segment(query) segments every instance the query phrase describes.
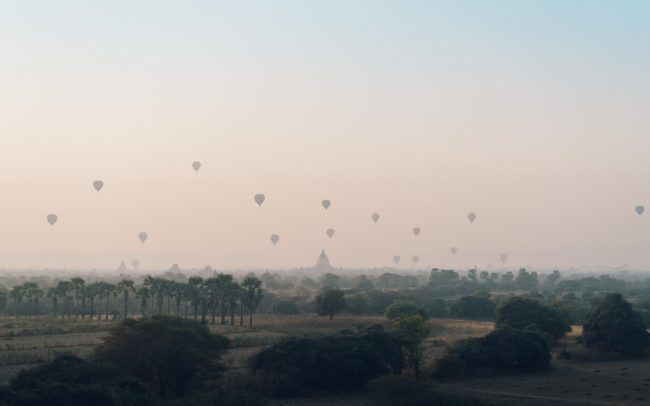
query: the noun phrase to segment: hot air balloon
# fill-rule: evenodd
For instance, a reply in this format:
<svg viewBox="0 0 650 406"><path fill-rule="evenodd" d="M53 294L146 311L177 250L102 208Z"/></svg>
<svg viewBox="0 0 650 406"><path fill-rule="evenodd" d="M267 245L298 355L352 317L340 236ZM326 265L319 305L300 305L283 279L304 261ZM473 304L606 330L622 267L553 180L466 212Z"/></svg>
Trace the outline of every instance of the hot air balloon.
<svg viewBox="0 0 650 406"><path fill-rule="evenodd" d="M371 216L372 221L375 223L377 223L380 217L381 216L377 213L373 213Z"/></svg>
<svg viewBox="0 0 650 406"><path fill-rule="evenodd" d="M327 229L326 232L327 236L331 239L334 235L335 234L335 230L331 228Z"/></svg>
<svg viewBox="0 0 650 406"><path fill-rule="evenodd" d="M507 262L508 258L509 257L505 254L502 254L500 257L500 261L505 264Z"/></svg>
<svg viewBox="0 0 650 406"><path fill-rule="evenodd" d="M420 259L418 255L414 255L412 258L412 262L415 264L417 264L418 263Z"/></svg>
<svg viewBox="0 0 650 406"><path fill-rule="evenodd" d="M195 162L192 162L192 168L196 171L194 172L198 172L202 165L201 162L197 161L193 161Z"/></svg>
<svg viewBox="0 0 650 406"><path fill-rule="evenodd" d="M635 207L635 209L636 213L640 216L644 213L645 209L646 208L642 205L639 205Z"/></svg>
<svg viewBox="0 0 650 406"><path fill-rule="evenodd" d="M275 234L272 234L270 238L271 242L275 245L279 242L280 238L279 235Z"/></svg>
<svg viewBox="0 0 650 406"><path fill-rule="evenodd" d="M254 197L255 202L261 207L265 200L265 195L263 194L256 194Z"/></svg>
<svg viewBox="0 0 650 406"><path fill-rule="evenodd" d="M104 184L104 182L100 180L95 180L93 183L94 190L95 189L98 193L103 188Z"/></svg>
<svg viewBox="0 0 650 406"><path fill-rule="evenodd" d="M477 215L475 213L471 212L467 215L467 217L472 224L476 219Z"/></svg>
<svg viewBox="0 0 650 406"><path fill-rule="evenodd" d="M131 263L132 267L137 270L140 265L140 261L138 260L133 260Z"/></svg>
<svg viewBox="0 0 650 406"><path fill-rule="evenodd" d="M55 214L51 214L47 215L47 220L49 224L53 226L58 220L58 216Z"/></svg>
<svg viewBox="0 0 650 406"><path fill-rule="evenodd" d="M324 209L327 210L331 205L331 201L329 200L323 200L321 203Z"/></svg>
<svg viewBox="0 0 650 406"><path fill-rule="evenodd" d="M450 251L452 255L456 255L456 254L458 250L456 247L452 247L450 250Z"/></svg>
<svg viewBox="0 0 650 406"><path fill-rule="evenodd" d="M148 237L148 234L145 232L140 232L138 235L139 240L144 244Z"/></svg>
<svg viewBox="0 0 650 406"><path fill-rule="evenodd" d="M396 264L398 264L400 262L401 258L400 256L395 256L394 255L393 260L395 263Z"/></svg>
<svg viewBox="0 0 650 406"><path fill-rule="evenodd" d="M419 236L419 235L421 231L420 227L414 227L412 231L413 233L416 237Z"/></svg>

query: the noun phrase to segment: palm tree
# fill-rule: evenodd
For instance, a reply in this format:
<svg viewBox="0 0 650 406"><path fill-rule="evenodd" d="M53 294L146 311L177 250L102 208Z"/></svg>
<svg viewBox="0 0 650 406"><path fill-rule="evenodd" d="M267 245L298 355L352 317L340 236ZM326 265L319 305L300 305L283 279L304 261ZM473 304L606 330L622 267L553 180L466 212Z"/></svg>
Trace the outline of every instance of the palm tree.
<svg viewBox="0 0 650 406"><path fill-rule="evenodd" d="M134 291L134 281L129 279L123 279L116 285L116 293L121 293L123 296L124 316L122 317L127 318L128 316L128 307L129 293Z"/></svg>
<svg viewBox="0 0 650 406"><path fill-rule="evenodd" d="M38 303L38 297L43 294L37 283L33 282L25 282L22 286L22 290L24 295L28 302L28 317L31 318L34 312L34 302Z"/></svg>
<svg viewBox="0 0 650 406"><path fill-rule="evenodd" d="M216 278L217 282L216 287L217 285L218 299L221 306L221 324L224 325L225 323L225 318L226 306L228 305L229 301L227 294L229 288L233 282L233 276L228 274L218 274Z"/></svg>
<svg viewBox="0 0 650 406"><path fill-rule="evenodd" d="M109 314L109 299L112 293L114 293L116 288L113 284L105 282L102 282L101 296L104 296L105 300L105 320L108 320Z"/></svg>
<svg viewBox="0 0 650 406"><path fill-rule="evenodd" d="M151 293L149 288L145 285L143 285L138 288L136 292L136 297L140 299L140 307L143 317L146 316L149 298L149 297Z"/></svg>
<svg viewBox="0 0 650 406"><path fill-rule="evenodd" d="M24 295L24 291L23 286L19 285L15 285L10 292L10 294L13 300L15 306L21 305L23 300Z"/></svg>
<svg viewBox="0 0 650 406"><path fill-rule="evenodd" d="M90 318L92 321L94 314L94 301L96 296L101 295L102 283L100 282L92 283L85 287L84 292L84 303L87 298L90 302Z"/></svg>
<svg viewBox="0 0 650 406"><path fill-rule="evenodd" d="M170 294L175 300L176 309L175 310L175 315L178 316L180 315L180 306L185 297L186 291L186 285L182 283L178 282L171 281L169 285Z"/></svg>
<svg viewBox="0 0 650 406"><path fill-rule="evenodd" d="M47 297L50 298L52 302L52 306L55 318L57 317L58 303L58 299L60 295L59 291L58 286L56 286L48 288L47 293Z"/></svg>
<svg viewBox="0 0 650 406"><path fill-rule="evenodd" d="M252 327L252 317L254 312L259 305L263 297L262 281L256 277L253 273L249 273L246 277L242 283L242 285L244 292L242 296L242 300L248 310L249 314L249 327Z"/></svg>
<svg viewBox="0 0 650 406"><path fill-rule="evenodd" d="M63 299L65 312L61 314L63 318L67 312L67 317L70 318L73 301L72 297L68 295L68 291L69 292L73 291L74 287L71 281L59 281L57 285L57 290L59 294Z"/></svg>
<svg viewBox="0 0 650 406"><path fill-rule="evenodd" d="M227 301L230 312L231 320L230 322L231 326L234 326L235 310L236 309L241 296L241 292L242 288L237 282L234 281L226 287L226 292L225 296Z"/></svg>
<svg viewBox="0 0 650 406"><path fill-rule="evenodd" d="M201 277L197 276L193 276L189 278L187 286L187 296L190 302L193 309L194 319L197 319L199 306L201 303L201 299L200 290L204 281Z"/></svg>
<svg viewBox="0 0 650 406"><path fill-rule="evenodd" d="M83 295L83 291L85 284L85 280L80 277L75 277L70 280L71 284L72 283L74 295L74 304L77 311L79 310L79 301ZM81 314L83 319L84 312L85 314L85 309L83 309ZM85 307L85 300L84 305Z"/></svg>

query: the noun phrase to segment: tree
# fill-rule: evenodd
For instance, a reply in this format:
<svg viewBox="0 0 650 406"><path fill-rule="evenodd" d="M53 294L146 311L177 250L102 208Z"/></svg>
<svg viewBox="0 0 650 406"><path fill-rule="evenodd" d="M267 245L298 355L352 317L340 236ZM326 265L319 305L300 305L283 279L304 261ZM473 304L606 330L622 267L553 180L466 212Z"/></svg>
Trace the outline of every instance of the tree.
<svg viewBox="0 0 650 406"><path fill-rule="evenodd" d="M413 367L416 377L420 377L421 372L420 369L421 360L423 356L423 349L422 342L430 335L430 325L419 315L407 315L401 317L396 320L393 328L397 334L401 339L406 355L406 363Z"/></svg>
<svg viewBox="0 0 650 406"><path fill-rule="evenodd" d="M322 277L322 285L327 288L337 288L340 286L341 280L342 278L338 275L331 273L325 273Z"/></svg>
<svg viewBox="0 0 650 406"><path fill-rule="evenodd" d="M48 363L24 370L17 375L11 382L8 388L0 390L0 403L8 405L29 406L63 405L70 406L153 406L157 404L141 382L131 377L125 376L123 372L113 366L86 361L71 355L63 355Z"/></svg>
<svg viewBox="0 0 650 406"><path fill-rule="evenodd" d="M128 317L128 309L129 293L134 291L134 281L130 279L123 279L117 283L116 287L116 291L118 294L122 294L124 312L123 317L126 318Z"/></svg>
<svg viewBox="0 0 650 406"><path fill-rule="evenodd" d="M518 288L524 290L529 290L537 286L538 282L538 277L536 272L531 272L529 273L525 268L520 269L516 278L515 282Z"/></svg>
<svg viewBox="0 0 650 406"><path fill-rule="evenodd" d="M364 291L369 291L375 289L374 285L370 279L365 275L361 275L358 279L357 286L358 289Z"/></svg>
<svg viewBox="0 0 650 406"><path fill-rule="evenodd" d="M650 344L650 337L639 314L635 312L630 304L619 294L609 294L588 315L583 328L582 341L587 348L595 348L602 353L617 352L626 356L646 356L646 350Z"/></svg>
<svg viewBox="0 0 650 406"><path fill-rule="evenodd" d="M507 372L522 372L542 370L548 367L551 358L549 341L546 335L535 331L516 329L507 327L496 329L484 337L462 340L453 345L438 362L434 376L438 378L466 378L476 376L487 376Z"/></svg>
<svg viewBox="0 0 650 406"><path fill-rule="evenodd" d="M536 329L550 336L555 340L564 336L567 332L571 331L571 327L562 317L558 312L547 307L534 300L518 297L514 297L505 302L498 310L498 314L496 324L496 328L508 327L522 329Z"/></svg>
<svg viewBox="0 0 650 406"><path fill-rule="evenodd" d="M454 317L474 319L493 320L496 314L495 305L489 298L480 296L471 295L469 296L465 296L453 303L450 310Z"/></svg>
<svg viewBox="0 0 650 406"><path fill-rule="evenodd" d="M95 308L95 297L101 295L101 290L102 286L100 282L96 282L90 284L86 286L85 291L85 297L89 300L90 304L90 311L89 315L91 320L93 319Z"/></svg>
<svg viewBox="0 0 650 406"><path fill-rule="evenodd" d="M335 314L344 310L346 305L344 295L342 291L338 289L326 289L317 294L315 301L317 314L322 316L329 315L330 320L333 320Z"/></svg>
<svg viewBox="0 0 650 406"><path fill-rule="evenodd" d="M136 297L140 299L140 309L143 316L143 317L147 317L147 312L149 300L149 298L151 294L150 290L147 286L143 285L143 286L138 287L136 291Z"/></svg>
<svg viewBox="0 0 650 406"><path fill-rule="evenodd" d="M422 319L426 320L429 318L426 309L420 306L413 302L399 301L394 301L390 306L386 308L385 315L388 319L394 320L404 316L419 315Z"/></svg>
<svg viewBox="0 0 650 406"><path fill-rule="evenodd" d="M435 268L431 272L429 282L429 286L446 285L453 283L459 279L459 274L452 270L447 270Z"/></svg>
<svg viewBox="0 0 650 406"><path fill-rule="evenodd" d="M247 275L241 285L243 289L241 297L242 302L249 312L249 327L252 327L253 319L253 314L261 302L264 295L262 287L262 281L253 274L252 273Z"/></svg>
<svg viewBox="0 0 650 406"><path fill-rule="evenodd" d="M115 292L116 286L113 284L105 282L101 282L101 292L100 296L103 296L105 299L105 320L108 320L109 316L109 299L111 295Z"/></svg>
<svg viewBox="0 0 650 406"><path fill-rule="evenodd" d="M76 277L69 280L72 284L74 297L74 305L78 313L80 300L83 296L83 290L85 286L85 280L80 277ZM81 314L82 318L83 318L85 310L86 309L82 309Z"/></svg>
<svg viewBox="0 0 650 406"><path fill-rule="evenodd" d="M157 315L139 320L125 319L113 329L103 344L96 349L97 359L114 365L126 373L141 379L159 396L184 396L190 383L196 381L213 379L221 375L224 368L221 361L230 341L223 336L210 333L207 327L196 321L170 316Z"/></svg>
<svg viewBox="0 0 650 406"><path fill-rule="evenodd" d="M331 335L312 337L290 337L259 352L250 360L253 372L262 376L272 395L279 396L293 396L321 392L334 393L361 388L369 380L388 373L400 374L403 364L403 356L399 339L379 326L374 326L361 332L347 331Z"/></svg>

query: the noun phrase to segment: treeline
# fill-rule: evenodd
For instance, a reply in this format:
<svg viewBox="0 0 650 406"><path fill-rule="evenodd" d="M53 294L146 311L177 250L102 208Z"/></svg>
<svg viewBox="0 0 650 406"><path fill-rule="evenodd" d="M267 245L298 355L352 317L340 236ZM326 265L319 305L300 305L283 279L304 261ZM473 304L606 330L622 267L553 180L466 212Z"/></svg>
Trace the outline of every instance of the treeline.
<svg viewBox="0 0 650 406"><path fill-rule="evenodd" d="M138 285L131 279L125 278L113 283L102 281L87 283L85 279L77 277L67 280L61 280L52 286L41 288L37 282L25 282L10 289L0 288L0 312L10 315L30 317L49 314L55 317L87 319L115 319L119 317L127 318L132 312L144 316L155 314L170 314L198 319L205 324L209 322L216 324L218 317L221 324L235 324L238 316L240 325L244 325L244 314L248 319L248 324L252 326L253 315L264 297L261 280L253 274L249 274L240 281L235 280L233 275L220 273L208 278L193 276L185 281L182 276L174 280L161 277L147 276Z"/></svg>

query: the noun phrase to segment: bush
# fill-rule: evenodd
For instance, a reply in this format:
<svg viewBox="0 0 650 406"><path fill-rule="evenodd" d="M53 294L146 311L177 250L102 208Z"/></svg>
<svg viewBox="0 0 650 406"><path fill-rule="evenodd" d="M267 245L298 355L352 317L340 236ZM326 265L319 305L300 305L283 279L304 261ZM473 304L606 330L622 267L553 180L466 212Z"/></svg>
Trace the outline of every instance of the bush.
<svg viewBox="0 0 650 406"><path fill-rule="evenodd" d="M461 341L448 350L447 354L438 362L435 376L443 379L485 376L511 372L523 372L541 370L548 366L551 358L549 340L548 336L533 331L509 328L500 328L481 338L475 338Z"/></svg>
<svg viewBox="0 0 650 406"><path fill-rule="evenodd" d="M283 315L296 315L300 314L300 309L294 301L288 300L280 300L273 305L273 313Z"/></svg>
<svg viewBox="0 0 650 406"><path fill-rule="evenodd" d="M368 307L368 296L362 292L358 292L345 296L346 308L346 312L357 315L365 314Z"/></svg>
<svg viewBox="0 0 650 406"><path fill-rule="evenodd" d="M128 376L116 368L83 360L73 356L62 356L49 363L21 372L10 384L9 388L0 391L0 404L20 406L85 406L89 405L100 406L139 406L154 405L154 399L147 392L145 385L136 379Z"/></svg>
<svg viewBox="0 0 650 406"><path fill-rule="evenodd" d="M432 383L426 380L420 380L405 376L385 375L369 382L367 386L374 403L373 404L379 406L434 406L438 405L453 406L482 406L486 404L480 400L468 399L447 395L444 395L436 392Z"/></svg>
<svg viewBox="0 0 650 406"><path fill-rule="evenodd" d="M393 320L401 317L406 316L419 315L423 320L428 320L428 314L424 308L412 302L396 301L387 308L385 312L385 316L389 319Z"/></svg>
<svg viewBox="0 0 650 406"><path fill-rule="evenodd" d="M571 327L562 317L558 312L547 307L534 300L518 297L514 297L505 302L498 310L498 316L496 322L496 328L509 327L519 329L529 329L536 330L549 335L555 340L564 336L567 332L571 331Z"/></svg>
<svg viewBox="0 0 650 406"><path fill-rule="evenodd" d="M252 368L268 385L267 390L271 396L292 396L323 392L332 393L360 388L368 381L378 376L389 373L400 373L403 366L403 357L399 339L386 331L380 326L375 326L359 333L348 331L329 336L317 337L289 338L262 351L250 359Z"/></svg>
<svg viewBox="0 0 650 406"><path fill-rule="evenodd" d="M620 294L609 294L587 317L586 322L583 326L582 341L587 348L595 348L602 353L617 352L626 356L644 356L647 348L650 344L650 339L644 323L638 313L633 310L629 302L625 301Z"/></svg>
<svg viewBox="0 0 650 406"><path fill-rule="evenodd" d="M217 377L225 369L221 363L221 359L229 344L228 338L210 333L206 326L197 321L168 316L154 316L140 320L126 319L114 328L103 344L95 350L98 360L107 362L136 377L149 384L151 390L161 396L183 396L190 383Z"/></svg>
<svg viewBox="0 0 650 406"><path fill-rule="evenodd" d="M478 296L464 296L454 303L451 307L451 314L456 317L463 318L486 320L493 320L495 317L495 305L489 298Z"/></svg>

